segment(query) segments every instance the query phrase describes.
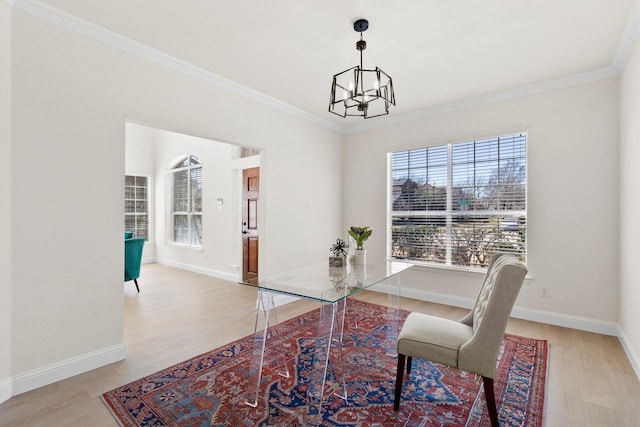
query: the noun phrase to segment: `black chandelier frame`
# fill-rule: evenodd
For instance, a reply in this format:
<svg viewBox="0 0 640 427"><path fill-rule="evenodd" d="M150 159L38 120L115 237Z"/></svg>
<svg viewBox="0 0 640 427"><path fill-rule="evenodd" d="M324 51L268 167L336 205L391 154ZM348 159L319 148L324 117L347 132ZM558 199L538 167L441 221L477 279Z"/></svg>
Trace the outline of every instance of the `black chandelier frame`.
<svg viewBox="0 0 640 427"><path fill-rule="evenodd" d="M366 48L366 42L363 38L363 32L368 29L368 20L359 18L353 25L355 31L360 33L360 40L356 42L356 48L360 53L360 64L334 75L331 90L329 108L329 112L343 117L354 116L368 118L378 117L389 113L389 107L395 104L395 99L392 78L377 66L373 69L364 69L363 64L363 52Z"/></svg>

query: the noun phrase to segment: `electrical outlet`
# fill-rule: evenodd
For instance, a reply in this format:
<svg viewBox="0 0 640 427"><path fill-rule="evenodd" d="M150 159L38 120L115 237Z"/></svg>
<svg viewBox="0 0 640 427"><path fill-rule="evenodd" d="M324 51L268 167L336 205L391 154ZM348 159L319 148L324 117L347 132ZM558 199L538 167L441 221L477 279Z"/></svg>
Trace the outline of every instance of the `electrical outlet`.
<svg viewBox="0 0 640 427"><path fill-rule="evenodd" d="M550 292L548 287L541 287L540 290L540 296L543 297L549 297Z"/></svg>

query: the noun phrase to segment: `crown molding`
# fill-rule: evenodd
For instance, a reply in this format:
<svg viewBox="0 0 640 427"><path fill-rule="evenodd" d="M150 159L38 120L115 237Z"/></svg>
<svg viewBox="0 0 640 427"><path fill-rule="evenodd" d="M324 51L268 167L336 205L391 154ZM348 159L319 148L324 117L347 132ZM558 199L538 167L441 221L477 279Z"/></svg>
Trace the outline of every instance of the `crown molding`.
<svg viewBox="0 0 640 427"><path fill-rule="evenodd" d="M524 96L530 95L617 77L622 71L627 61L633 47L636 43L640 34L640 0L635 0L621 39L617 48L610 67L582 73L575 74L552 80L532 84L498 92L491 93L435 106L409 113L386 117L376 122L367 122L349 126L344 129L345 134L353 134L377 128L390 126L405 122L434 116L464 109L471 108Z"/></svg>
<svg viewBox="0 0 640 427"><path fill-rule="evenodd" d="M511 99L524 96L616 77L620 74L640 33L640 0L636 0L610 67L593 71L571 75L561 78L479 96L439 105L418 111L386 117L353 125L341 125L269 96L158 50L47 5L37 0L3 0L3 2L14 9L139 57L200 80L204 82L336 132L343 134L353 134L377 128L391 126L401 123Z"/></svg>
<svg viewBox="0 0 640 427"><path fill-rule="evenodd" d="M435 116L508 100L525 96L532 95L616 77L620 73L612 67L588 72L566 76L561 78L486 94L449 103L437 105L426 109L399 115L390 116L378 122L363 123L346 128L345 134L353 134L377 128L395 125L406 122Z"/></svg>
<svg viewBox="0 0 640 427"><path fill-rule="evenodd" d="M228 79L203 68L180 59L82 19L42 3L36 0L2 0L16 10L92 39L159 65L184 74L243 97L289 114L336 132L343 133L344 127L328 120Z"/></svg>
<svg viewBox="0 0 640 427"><path fill-rule="evenodd" d="M623 35L620 41L613 60L612 68L616 70L618 74L621 73L627 61L633 47L638 39L640 32L640 0L635 0L634 5L627 21Z"/></svg>

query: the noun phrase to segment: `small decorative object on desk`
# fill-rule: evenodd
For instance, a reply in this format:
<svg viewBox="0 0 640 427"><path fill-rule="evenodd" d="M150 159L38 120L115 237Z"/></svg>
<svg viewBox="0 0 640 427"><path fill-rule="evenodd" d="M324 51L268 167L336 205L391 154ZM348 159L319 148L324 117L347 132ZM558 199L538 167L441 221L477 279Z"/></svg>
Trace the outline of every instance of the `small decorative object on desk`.
<svg viewBox="0 0 640 427"><path fill-rule="evenodd" d="M347 233L356 241L356 249L354 253L353 262L356 265L366 265L366 251L363 247L363 243L372 235L372 231L369 226L365 226L361 227L351 226Z"/></svg>
<svg viewBox="0 0 640 427"><path fill-rule="evenodd" d="M349 247L343 239L337 238L335 245L334 243L330 249L334 256L329 257L329 263L330 267L342 267L346 265L346 256L347 254L346 249Z"/></svg>

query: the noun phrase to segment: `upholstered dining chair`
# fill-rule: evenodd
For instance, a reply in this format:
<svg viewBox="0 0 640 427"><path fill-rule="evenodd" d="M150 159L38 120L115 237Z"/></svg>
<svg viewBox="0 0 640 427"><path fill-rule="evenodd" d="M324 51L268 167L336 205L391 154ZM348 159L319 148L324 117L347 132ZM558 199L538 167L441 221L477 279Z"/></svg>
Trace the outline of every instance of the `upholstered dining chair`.
<svg viewBox="0 0 640 427"><path fill-rule="evenodd" d="M482 376L490 420L493 427L499 427L493 380L496 374L497 358L509 316L527 272L525 265L512 255L496 255L490 262L480 292L470 313L459 321L455 321L419 313L410 313L404 323L397 342L398 359L394 406L395 411L399 409L405 365L407 374L411 373L412 358L417 358L453 367Z"/></svg>
<svg viewBox="0 0 640 427"><path fill-rule="evenodd" d="M140 274L143 250L145 242L145 238L132 238L124 239L125 245L124 270L124 282L133 280L137 290L139 293L139 288L137 280L139 278Z"/></svg>

